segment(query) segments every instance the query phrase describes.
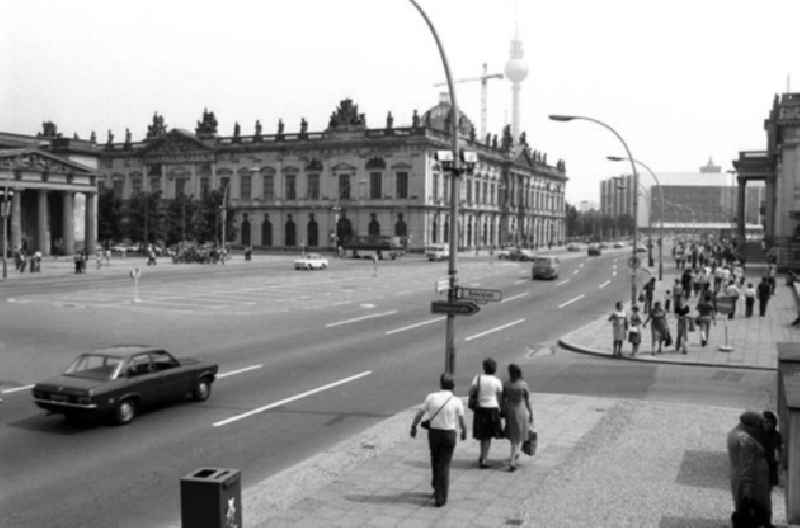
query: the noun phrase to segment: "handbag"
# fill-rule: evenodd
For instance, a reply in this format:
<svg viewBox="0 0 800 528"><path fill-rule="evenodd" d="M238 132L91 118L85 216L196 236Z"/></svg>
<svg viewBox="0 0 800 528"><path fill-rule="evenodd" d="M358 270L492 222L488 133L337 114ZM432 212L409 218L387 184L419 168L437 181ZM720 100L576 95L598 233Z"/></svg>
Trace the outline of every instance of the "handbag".
<svg viewBox="0 0 800 528"><path fill-rule="evenodd" d="M479 375L477 381L476 385L470 388L468 395L468 407L470 410L474 410L479 407L479 401L480 383L481 375Z"/></svg>
<svg viewBox="0 0 800 528"><path fill-rule="evenodd" d="M431 426L431 422L438 414L442 409L450 400L453 396L451 395L437 410L430 418L421 422L420 425L424 430L430 430Z"/></svg>
<svg viewBox="0 0 800 528"><path fill-rule="evenodd" d="M531 456L535 454L538 444L538 436L537 432L533 430L528 430L528 438L523 442L522 446L522 450L526 455Z"/></svg>

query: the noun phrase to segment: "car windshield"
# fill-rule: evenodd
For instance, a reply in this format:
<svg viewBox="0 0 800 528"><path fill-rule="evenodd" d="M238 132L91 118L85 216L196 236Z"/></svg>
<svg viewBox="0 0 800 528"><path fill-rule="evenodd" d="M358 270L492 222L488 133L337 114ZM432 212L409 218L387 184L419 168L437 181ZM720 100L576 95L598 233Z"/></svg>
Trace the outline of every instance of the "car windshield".
<svg viewBox="0 0 800 528"><path fill-rule="evenodd" d="M70 376L101 380L108 380L115 379L118 375L123 363L123 358L119 357L102 354L82 354L65 370L64 374Z"/></svg>
<svg viewBox="0 0 800 528"><path fill-rule="evenodd" d="M316 253L308 253L307 256L307 258L312 259L321 259L323 258L320 254Z"/></svg>

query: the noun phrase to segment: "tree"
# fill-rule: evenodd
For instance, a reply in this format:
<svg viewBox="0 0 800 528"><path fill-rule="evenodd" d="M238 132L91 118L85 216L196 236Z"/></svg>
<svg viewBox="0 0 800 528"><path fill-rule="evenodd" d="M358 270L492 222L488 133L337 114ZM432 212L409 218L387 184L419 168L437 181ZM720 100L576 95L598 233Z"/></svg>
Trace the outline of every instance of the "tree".
<svg viewBox="0 0 800 528"><path fill-rule="evenodd" d="M579 236L581 229L581 222L580 213L578 212L576 207L568 203L565 203L565 213L566 233L568 237Z"/></svg>
<svg viewBox="0 0 800 528"><path fill-rule="evenodd" d="M125 215L128 221L126 235L133 240L147 243L165 240L166 235L165 226L165 207L161 199L161 191L151 192L144 191L134 194L128 201L125 208Z"/></svg>
<svg viewBox="0 0 800 528"><path fill-rule="evenodd" d="M119 240L122 236L123 212L122 201L117 197L112 189L106 189L99 195L98 212L98 234L100 240Z"/></svg>

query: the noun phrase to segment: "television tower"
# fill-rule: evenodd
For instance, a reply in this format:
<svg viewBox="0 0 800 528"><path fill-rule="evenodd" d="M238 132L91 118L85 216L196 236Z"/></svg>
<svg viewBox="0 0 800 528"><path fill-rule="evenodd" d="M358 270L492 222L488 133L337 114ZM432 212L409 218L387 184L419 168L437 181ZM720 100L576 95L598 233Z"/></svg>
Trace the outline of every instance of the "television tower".
<svg viewBox="0 0 800 528"><path fill-rule="evenodd" d="M512 82L512 120L511 127L512 135L515 139L519 137L520 107L519 96L521 83L528 75L528 67L523 58L524 54L521 39L520 41L518 23L516 23L514 37L511 41L510 50L510 57L505 66L505 76Z"/></svg>

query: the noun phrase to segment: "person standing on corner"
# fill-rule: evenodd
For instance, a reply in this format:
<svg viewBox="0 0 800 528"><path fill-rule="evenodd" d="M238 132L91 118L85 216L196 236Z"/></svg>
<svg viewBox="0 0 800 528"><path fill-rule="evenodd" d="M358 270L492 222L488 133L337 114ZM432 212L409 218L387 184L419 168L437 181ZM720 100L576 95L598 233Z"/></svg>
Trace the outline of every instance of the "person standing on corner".
<svg viewBox="0 0 800 528"><path fill-rule="evenodd" d="M759 302L759 316L764 318L769 298L771 294L771 289L768 277L764 275L761 282L758 286L757 290L757 294Z"/></svg>
<svg viewBox="0 0 800 528"><path fill-rule="evenodd" d="M688 315L690 311L689 305L683 299L679 299L675 308L675 314L677 318L675 348L676 352L680 351L684 354L687 354L688 338Z"/></svg>
<svg viewBox="0 0 800 528"><path fill-rule="evenodd" d="M483 360L482 365L484 373L475 376L472 381L470 391L477 391L477 406L473 410L473 438L480 441L480 447L479 468L485 469L490 467L487 460L492 438L502 438L502 428L499 403L502 397L502 381L495 375L497 366L495 360L489 357Z"/></svg>
<svg viewBox="0 0 800 528"><path fill-rule="evenodd" d="M424 417L429 421L428 437L432 475L432 486L434 490L434 500L437 507L444 506L448 498L450 465L456 442L456 422L460 429L460 437L462 441L466 440L466 429L463 404L460 398L453 396L454 384L453 377L446 373L440 375L440 390L427 395L422 406L418 411L413 419L410 431L410 436L415 439L417 432L417 426Z"/></svg>
<svg viewBox="0 0 800 528"><path fill-rule="evenodd" d="M707 292L697 304L697 309L698 315L697 319L699 332L700 334L701 346L706 346L709 338L710 326L712 321L715 321L715 313L713 304L711 298L711 293Z"/></svg>
<svg viewBox="0 0 800 528"><path fill-rule="evenodd" d="M630 319L630 326L628 332L628 340L632 345L632 350L631 357L634 357L638 352L641 341L641 333L642 318L639 312L639 307L635 305L632 308Z"/></svg>
<svg viewBox="0 0 800 528"><path fill-rule="evenodd" d="M509 471L514 472L517 466L521 444L528 438L528 433L533 423L533 415L530 400L530 393L528 385L522 378L522 372L519 366L511 363L508 367L509 378L503 385L502 399L504 415L506 419L505 433L510 442ZM618 304L621 312L621 303Z"/></svg>
<svg viewBox="0 0 800 528"><path fill-rule="evenodd" d="M623 310L623 303L619 300L615 305L615 309L608 318L608 321L612 323L612 336L613 340L612 344L613 348L613 356L622 356L622 344L626 337L628 326L628 319Z"/></svg>
<svg viewBox="0 0 800 528"><path fill-rule="evenodd" d="M658 354L662 353L662 343L667 340L668 330L666 320L666 311L661 307L661 303L657 301L641 327L646 328L648 322L652 319L651 334L651 355L656 355L655 347L656 341L658 344Z"/></svg>

